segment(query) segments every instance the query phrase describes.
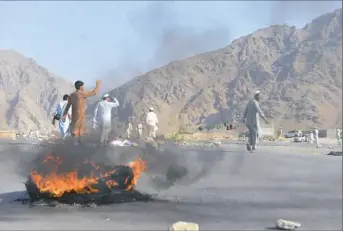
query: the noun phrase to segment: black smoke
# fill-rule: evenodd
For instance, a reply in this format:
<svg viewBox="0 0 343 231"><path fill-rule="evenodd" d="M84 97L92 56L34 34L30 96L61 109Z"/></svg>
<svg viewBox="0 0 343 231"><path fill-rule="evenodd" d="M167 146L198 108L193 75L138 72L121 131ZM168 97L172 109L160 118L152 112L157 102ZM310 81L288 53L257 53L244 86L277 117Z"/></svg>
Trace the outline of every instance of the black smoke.
<svg viewBox="0 0 343 231"><path fill-rule="evenodd" d="M59 169L60 172L68 172L74 170L75 166L82 163L86 160L91 161L99 165L108 165L112 166L121 165L126 165L138 157L145 161L148 169L143 175L147 178L150 184L149 186L158 189L166 189L175 185L190 185L207 176L224 158L224 151L219 148L184 148L172 143L166 143L159 145L155 143L148 143L142 142L136 147L99 147L95 146L94 139L86 138L83 145L77 146L70 140L53 144L49 144L29 149L21 149L17 147L11 147L8 151L16 153L17 158L15 161L17 165L15 168L20 176L27 178L32 170L37 170L49 172L51 169L47 168L43 161L48 155L58 156L62 160Z"/></svg>
<svg viewBox="0 0 343 231"><path fill-rule="evenodd" d="M221 48L229 44L229 31L227 27L223 25L215 25L211 28L200 31L184 22L180 20L175 9L175 4L180 4L173 1L165 1L157 2L150 2L147 6L138 10L134 10L129 13L127 17L129 21L131 29L135 31L136 36L140 38L140 46L151 47L150 53L152 53L151 57L145 61L138 60L134 53L129 55L118 61L119 63L108 71L107 78L104 78L104 83L112 89L134 77L138 76L151 70L167 64L173 61L189 57L201 53L210 51ZM113 86L114 78L117 85Z"/></svg>

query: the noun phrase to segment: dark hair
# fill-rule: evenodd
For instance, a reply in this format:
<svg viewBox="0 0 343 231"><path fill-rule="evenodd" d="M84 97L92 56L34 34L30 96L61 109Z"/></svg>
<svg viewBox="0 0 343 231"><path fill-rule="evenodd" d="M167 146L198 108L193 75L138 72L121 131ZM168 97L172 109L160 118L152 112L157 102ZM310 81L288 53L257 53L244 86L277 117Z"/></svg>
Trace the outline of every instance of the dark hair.
<svg viewBox="0 0 343 231"><path fill-rule="evenodd" d="M76 81L74 85L77 90L80 90L81 86L85 85L84 84L82 81L78 80L79 81Z"/></svg>
<svg viewBox="0 0 343 231"><path fill-rule="evenodd" d="M64 101L69 99L69 94L68 96L67 94L63 96L63 99Z"/></svg>

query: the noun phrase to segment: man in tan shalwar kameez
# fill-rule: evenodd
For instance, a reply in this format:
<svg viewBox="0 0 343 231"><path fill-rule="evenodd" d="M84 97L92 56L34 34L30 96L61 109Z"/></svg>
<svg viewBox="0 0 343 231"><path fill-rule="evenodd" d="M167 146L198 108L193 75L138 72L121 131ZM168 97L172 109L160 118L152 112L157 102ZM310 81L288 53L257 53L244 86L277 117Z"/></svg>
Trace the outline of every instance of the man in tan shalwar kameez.
<svg viewBox="0 0 343 231"><path fill-rule="evenodd" d="M82 137L86 135L86 98L93 96L94 96L98 93L101 86L101 80L97 80L96 82L96 86L93 90L89 91L84 91L84 83L81 81L76 81L74 85L76 90L74 93L70 94L70 96L62 118L64 120L66 116L70 106L72 106L72 111L71 130L72 136L77 139L76 142L80 142Z"/></svg>

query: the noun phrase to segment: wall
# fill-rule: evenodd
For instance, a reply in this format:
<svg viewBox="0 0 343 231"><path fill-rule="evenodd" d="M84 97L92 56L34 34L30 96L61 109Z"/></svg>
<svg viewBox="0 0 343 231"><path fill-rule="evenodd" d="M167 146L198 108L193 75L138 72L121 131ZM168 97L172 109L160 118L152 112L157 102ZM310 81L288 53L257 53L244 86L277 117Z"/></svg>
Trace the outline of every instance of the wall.
<svg viewBox="0 0 343 231"><path fill-rule="evenodd" d="M275 130L274 125L273 123L269 124L263 124L260 120L260 124L262 132L262 136L274 136L275 134Z"/></svg>
<svg viewBox="0 0 343 231"><path fill-rule="evenodd" d="M16 140L16 132L12 131L0 131L0 139L9 139Z"/></svg>

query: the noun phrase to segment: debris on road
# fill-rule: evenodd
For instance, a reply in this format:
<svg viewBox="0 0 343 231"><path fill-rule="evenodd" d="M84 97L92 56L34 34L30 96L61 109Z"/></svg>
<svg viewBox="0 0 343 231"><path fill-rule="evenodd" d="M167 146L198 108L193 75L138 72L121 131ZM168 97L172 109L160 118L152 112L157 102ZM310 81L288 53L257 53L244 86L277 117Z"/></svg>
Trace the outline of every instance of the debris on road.
<svg viewBox="0 0 343 231"><path fill-rule="evenodd" d="M342 156L342 151L331 151L331 152L326 155L335 156Z"/></svg>
<svg viewBox="0 0 343 231"><path fill-rule="evenodd" d="M278 219L276 223L276 227L279 229L284 230L294 230L300 227L301 225L301 224L296 222L287 220L279 219Z"/></svg>
<svg viewBox="0 0 343 231"><path fill-rule="evenodd" d="M195 223L192 223L180 221L175 223L169 228L169 231L199 231L199 225Z"/></svg>
<svg viewBox="0 0 343 231"><path fill-rule="evenodd" d="M134 143L129 140L112 140L114 141L110 142L110 145L114 147L117 146L123 147L124 146L136 146L138 145Z"/></svg>
<svg viewBox="0 0 343 231"><path fill-rule="evenodd" d="M221 141L202 142L198 141L185 141L178 143L183 146L187 146L200 147L204 148L207 147L211 148L215 147L219 147L222 144Z"/></svg>

